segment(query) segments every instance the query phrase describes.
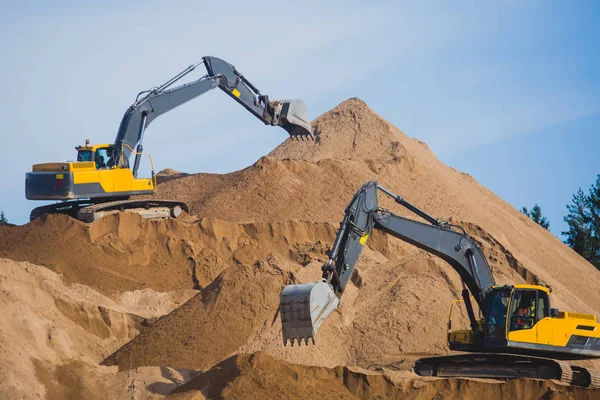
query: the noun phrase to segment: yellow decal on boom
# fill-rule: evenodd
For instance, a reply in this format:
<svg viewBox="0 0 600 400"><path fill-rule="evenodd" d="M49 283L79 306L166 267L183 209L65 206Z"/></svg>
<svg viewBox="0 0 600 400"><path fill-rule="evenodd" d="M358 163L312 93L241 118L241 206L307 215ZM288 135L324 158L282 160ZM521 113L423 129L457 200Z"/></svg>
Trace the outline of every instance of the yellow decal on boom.
<svg viewBox="0 0 600 400"><path fill-rule="evenodd" d="M369 235L365 233L365 234L362 235L360 241L358 242L362 245L364 245L365 244L367 240Z"/></svg>
<svg viewBox="0 0 600 400"><path fill-rule="evenodd" d="M56 179L64 179L64 175L62 174L56 174Z"/></svg>
<svg viewBox="0 0 600 400"><path fill-rule="evenodd" d="M233 89L232 94L237 97L239 98L241 94L237 89Z"/></svg>

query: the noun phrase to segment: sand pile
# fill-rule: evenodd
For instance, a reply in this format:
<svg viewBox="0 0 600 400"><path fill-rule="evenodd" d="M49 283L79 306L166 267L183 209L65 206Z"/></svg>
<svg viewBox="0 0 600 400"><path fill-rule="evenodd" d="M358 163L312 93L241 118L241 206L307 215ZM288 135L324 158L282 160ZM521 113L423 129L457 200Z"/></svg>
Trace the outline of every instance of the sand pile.
<svg viewBox="0 0 600 400"><path fill-rule="evenodd" d="M444 379L422 380L417 381L399 377L395 374L368 374L341 366L334 369L297 365L285 363L264 353L235 355L220 363L193 380L175 390L168 399L193 399L216 398L222 399L275 398L289 398L372 399L429 399L436 398L459 399L501 399L514 398L537 399L594 399L600 392L564 386L546 381L524 380L501 383L479 380Z"/></svg>
<svg viewBox="0 0 600 400"><path fill-rule="evenodd" d="M332 242L337 228L331 224L298 221L239 224L207 218L198 219L153 221L144 219L135 214L118 214L109 216L91 224L86 224L63 215L47 215L23 226L9 227L0 226L0 256L43 265L63 275L68 281L84 284L107 294L150 288L159 291L170 291L184 289L200 289L210 284L222 271L230 266L245 264L252 264L270 254L278 254L285 258L300 262L307 262L316 257L324 258L324 242Z"/></svg>
<svg viewBox="0 0 600 400"><path fill-rule="evenodd" d="M298 220L325 221L338 224L343 215L343 210L355 191L367 180L375 180L435 216L444 219L451 218L479 226L501 246L506 249L531 273L551 286L557 295L568 307L591 313L599 313L600 301L596 288L600 286L600 273L550 233L540 227L513 207L476 182L472 177L446 166L437 159L424 143L408 137L393 127L358 100L352 98L315 120L320 132L320 140L313 143L287 140L267 157L243 170L220 176L200 174L174 179L159 186L159 194L164 197L181 198L191 203L192 212L204 217L216 217L232 221L277 221ZM402 209L384 201L383 206L408 216ZM401 152L388 153L390 148L403 148ZM580 282L579 276L587 276L587 283ZM564 273L567 265L570 273Z"/></svg>
<svg viewBox="0 0 600 400"><path fill-rule="evenodd" d="M170 170L161 172L158 196L189 202L192 216L179 220L149 221L134 215L113 215L88 225L63 216L49 216L20 227L0 227L0 257L43 265L62 275L61 288L39 304L59 304L68 283L77 283L103 297L119 315L160 316L194 293L188 302L161 318L134 329L143 332L124 345L132 335L112 334L121 324L107 331L96 317L83 321L81 308L62 305L61 315L79 321L78 328L101 338L97 349L77 347L86 357L47 358L48 379L37 381L64 397L75 396L72 387L92 388L94 383L110 382L133 398L132 388L143 393L165 394L189 380L194 375L181 369L209 370L178 392L177 396L238 398L264 394L274 397L331 395L338 398L454 396L458 398L503 398L525 392L527 397L586 396L591 392L580 392L545 382L518 381L504 384L467 380L419 380L410 371L414 359L422 355L446 353L446 323L450 302L458 297L461 289L457 274L447 264L424 252L383 234L373 234L339 308L321 327L316 346L282 348L278 307L280 289L288 283L312 282L321 276L320 266L335 235L346 204L365 181L375 180L437 217L461 223L480 244L499 283L541 283L553 287L553 307L600 314L600 273L549 233L468 176L442 164L422 142L409 138L356 99L350 99L314 121L317 142L286 142L248 168L229 174L185 174ZM29 366L23 377L32 375L32 358L43 349L34 346L19 363ZM386 376L353 372L339 365L386 371ZM5 326L26 327L15 311L6 317ZM401 215L410 215L384 198L379 204ZM5 348L26 346L16 337L6 336ZM457 314L452 328L468 327L464 315ZM95 315L92 308L82 307L86 315ZM95 364L106 356L104 368ZM38 312L30 320L44 319ZM80 384L68 379L77 375Z"/></svg>
<svg viewBox="0 0 600 400"><path fill-rule="evenodd" d="M99 367L99 362L113 351L129 341L150 325L152 319L168 312L181 305L147 291L142 295L153 307L130 301L127 307L83 285L66 285L57 274L44 267L5 259L0 259L0 369L0 394L7 394L11 398L38 398L45 393L49 398L122 398L126 396L130 381L126 374L117 374L116 368ZM140 379L149 380L153 383L161 382L154 371L140 371ZM136 292L129 295L135 298Z"/></svg>
<svg viewBox="0 0 600 400"><path fill-rule="evenodd" d="M267 319L274 320L278 305L278 294L284 282L283 272L265 263L259 263L253 267L240 266L227 269L211 284L184 305L158 321L145 333L138 336L104 361L103 365L119 365L121 369L152 365L176 368L201 369L208 368L231 354L246 342L253 331Z"/></svg>
<svg viewBox="0 0 600 400"><path fill-rule="evenodd" d="M173 368L205 369L234 353L249 353L263 351L289 362L332 367L339 365L352 365L370 369L380 367L410 370L415 359L422 355L447 353L446 330L449 306L453 299L460 298L461 284L457 274L444 262L420 250L403 245L398 241L390 241L387 236L376 237L369 248L365 249L353 283L347 289L340 308L327 321L319 332L316 346L282 347L281 322L277 314L278 297L281 289L287 282L310 282L320 277L322 262L312 261L304 267L290 260L271 258L252 267L232 267L224 271L218 278L184 306L162 319L106 360L105 365L118 365L122 369L140 366L163 365ZM468 227L487 255L499 283L524 282L518 260L492 240L490 236L475 227ZM453 328L469 328L466 316L455 310ZM224 338L215 342L214 337ZM247 321L240 316L252 318Z"/></svg>
<svg viewBox="0 0 600 400"><path fill-rule="evenodd" d="M471 178L440 163L423 143L409 138L375 114L359 100L351 99L314 122L319 128L320 140L310 144L287 141L253 166L228 175L189 175L160 185L161 195L192 198L192 211L201 216L219 216L236 221L268 221L304 219L339 222L343 209L357 188L366 180L377 180L436 216L463 223L471 234L479 241L489 259L498 283L540 283L552 286L554 306L594 313L600 309L596 288L600 281L600 274L563 244ZM348 364L366 367L400 361L401 368L409 369L411 353L446 353L445 328L449 302L460 295L460 286L455 272L437 259L388 237L382 235L368 243L374 249L372 261L362 259L360 266L361 289L345 295L340 313L333 316L322 329L316 349L281 349L278 323L274 325L264 324L239 351L266 351L286 361L329 366ZM319 277L320 273L316 265L310 274L297 270L298 282L308 282ZM570 270L589 277L585 283L564 272L564 265L570 265ZM383 205L403 215L408 213L383 201ZM395 149L393 153L378 151L382 148Z"/></svg>

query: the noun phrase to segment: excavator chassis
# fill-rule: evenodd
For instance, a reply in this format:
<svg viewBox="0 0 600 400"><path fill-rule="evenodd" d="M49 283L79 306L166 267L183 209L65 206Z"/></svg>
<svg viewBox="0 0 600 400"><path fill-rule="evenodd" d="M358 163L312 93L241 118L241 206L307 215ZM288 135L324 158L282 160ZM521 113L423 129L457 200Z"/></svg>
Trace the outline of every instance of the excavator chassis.
<svg viewBox="0 0 600 400"><path fill-rule="evenodd" d="M600 375L597 371L580 366L576 366L552 359L540 357L498 353L469 353L457 355L429 357L418 359L412 368L416 374L422 376L483 378L506 379L526 378L539 379L555 379L570 385L593 388L600 388Z"/></svg>
<svg viewBox="0 0 600 400"><path fill-rule="evenodd" d="M116 212L129 212L136 213L145 218L151 219L168 218L176 218L181 215L182 211L189 212L189 208L187 204L183 202L164 200L144 200L112 199L112 201L99 202L90 200L80 200L68 201L40 207L33 209L30 215L30 221L44 214L65 214L78 219L84 222L92 222L100 219L106 215Z"/></svg>

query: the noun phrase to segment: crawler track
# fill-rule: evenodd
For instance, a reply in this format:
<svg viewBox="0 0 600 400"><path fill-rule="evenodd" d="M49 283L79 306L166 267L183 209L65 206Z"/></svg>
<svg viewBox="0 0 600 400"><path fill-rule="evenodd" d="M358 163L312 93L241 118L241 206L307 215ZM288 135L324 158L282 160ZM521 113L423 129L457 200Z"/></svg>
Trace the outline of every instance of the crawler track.
<svg viewBox="0 0 600 400"><path fill-rule="evenodd" d="M499 353L470 353L457 355L429 357L418 359L413 366L414 372L422 376L461 377L495 378L504 379L524 378L547 379L556 379L571 385L594 388L600 388L600 375L597 371L578 366L571 366L563 362L547 358Z"/></svg>
<svg viewBox="0 0 600 400"><path fill-rule="evenodd" d="M180 215L181 211L190 212L186 203L175 201L150 199L152 200L135 200L119 199L119 200L94 203L89 200L80 200L64 202L36 208L31 212L30 219L34 219L44 214L53 214L57 213L66 214L85 222L90 222L102 218L106 212L119 211L135 212L140 214L146 218L153 218L176 217Z"/></svg>

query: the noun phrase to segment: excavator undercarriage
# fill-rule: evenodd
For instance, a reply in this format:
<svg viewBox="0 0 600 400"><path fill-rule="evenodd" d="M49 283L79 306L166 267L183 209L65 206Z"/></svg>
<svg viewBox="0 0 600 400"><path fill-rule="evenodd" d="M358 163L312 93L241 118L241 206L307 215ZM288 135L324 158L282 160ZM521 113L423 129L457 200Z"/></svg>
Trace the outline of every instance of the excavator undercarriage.
<svg viewBox="0 0 600 400"><path fill-rule="evenodd" d="M177 218L184 212L189 212L188 205L184 202L167 200L153 199L149 200L145 199L109 199L105 201L92 201L87 199L81 200L66 201L36 208L30 213L30 219L32 220L45 214L65 214L85 222L92 222L100 219L106 215L125 211L140 214L143 218L152 219Z"/></svg>
<svg viewBox="0 0 600 400"><path fill-rule="evenodd" d="M500 379L530 378L539 379L554 379L572 385L583 387L600 388L600 375L596 370L581 366L571 365L563 361L547 358L515 354L491 353L463 353L465 354L420 358L414 364L413 369L415 373L421 376L489 378Z"/></svg>
<svg viewBox="0 0 600 400"><path fill-rule="evenodd" d="M544 286L521 284L497 286L487 261L476 241L470 237L462 227L435 218L375 182L368 182L361 187L347 207L327 262L323 267L322 279L314 283L289 285L282 290L280 298L283 343L316 343L317 333L323 322L338 306L363 249L374 228L388 234L444 259L459 275L463 285L462 299L453 301L464 303L471 329L451 331L451 310L448 326L448 344L450 349L464 352L456 355L427 357L416 360L413 369L418 375L447 377L520 378L557 379L577 386L599 388L600 374L583 366L571 365L564 361L600 358L600 325L594 315L561 311L550 307L550 289ZM377 192L383 193L428 223L402 217L378 206Z"/></svg>

